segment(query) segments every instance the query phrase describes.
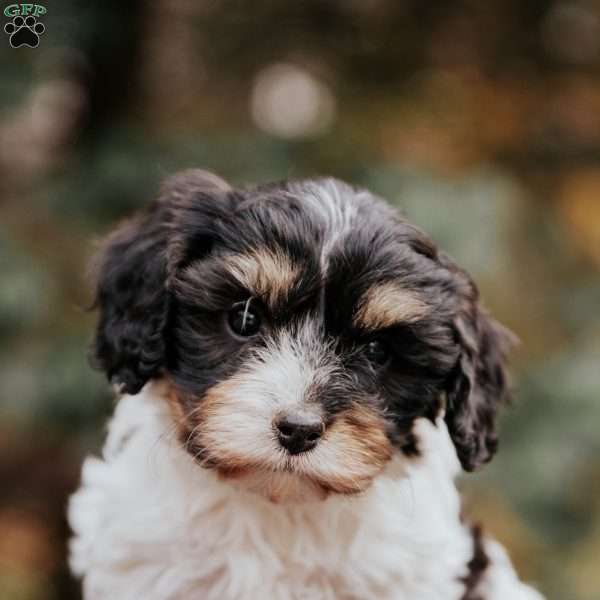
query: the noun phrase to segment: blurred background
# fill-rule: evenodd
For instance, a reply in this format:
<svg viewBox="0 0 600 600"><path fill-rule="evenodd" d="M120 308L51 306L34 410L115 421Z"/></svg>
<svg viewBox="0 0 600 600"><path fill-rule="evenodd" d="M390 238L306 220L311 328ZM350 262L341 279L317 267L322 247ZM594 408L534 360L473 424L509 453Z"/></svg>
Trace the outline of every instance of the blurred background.
<svg viewBox="0 0 600 600"><path fill-rule="evenodd" d="M517 400L502 420L501 453L482 473L461 479L468 510L508 547L521 573L554 600L600 600L600 3L596 0L502 0L439 2L416 0L304 0L300 2L180 0L78 2L53 0L41 20L47 26L38 48L10 48L7 34L0 32L0 593L2 600L71 600L79 597L78 585L69 578L64 561L68 531L63 517L66 498L76 486L82 456L98 450L112 401L106 382L87 365L87 350L94 326L84 268L97 239L125 215L153 199L161 178L180 168L202 165L238 184L327 173L366 186L403 209L474 275L491 310L520 336L522 344L512 358Z"/></svg>

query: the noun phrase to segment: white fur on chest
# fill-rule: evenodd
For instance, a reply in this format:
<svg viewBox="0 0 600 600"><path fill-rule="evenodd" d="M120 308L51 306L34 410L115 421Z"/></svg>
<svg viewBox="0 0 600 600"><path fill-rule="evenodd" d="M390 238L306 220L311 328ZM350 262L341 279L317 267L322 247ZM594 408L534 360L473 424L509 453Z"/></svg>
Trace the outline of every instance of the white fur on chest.
<svg viewBox="0 0 600 600"><path fill-rule="evenodd" d="M309 600L460 600L465 588L460 580L472 555L472 538L459 518L459 499L453 481L459 465L442 420L435 426L422 419L416 430L424 457L404 462L399 457L363 496L351 497L330 496L326 501L279 505L219 480L212 472L202 469L179 447L159 385L151 384L140 395L122 398L111 423L102 459L88 457L83 468L81 489L71 499L68 517L75 534L71 547L72 571L84 578L85 600L115 599L174 600ZM519 583L501 549L491 545L497 559L486 576L484 598L536 599L538 595Z"/></svg>

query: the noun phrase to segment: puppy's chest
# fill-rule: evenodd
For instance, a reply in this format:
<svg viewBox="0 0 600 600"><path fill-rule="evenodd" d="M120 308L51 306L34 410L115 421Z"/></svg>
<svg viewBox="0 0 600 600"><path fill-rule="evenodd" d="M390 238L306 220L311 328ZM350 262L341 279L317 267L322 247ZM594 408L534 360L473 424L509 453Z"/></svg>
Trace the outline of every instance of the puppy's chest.
<svg viewBox="0 0 600 600"><path fill-rule="evenodd" d="M260 597L275 600L420 600L459 599L462 591L459 575L468 558L464 546L454 544L447 538L437 542L411 528L409 523L391 522L382 507L358 513L324 503L298 510L285 510L232 494L224 497L211 488L196 491L195 495L183 487L146 482L121 479L117 486L106 486L106 464L96 464L100 471L92 474L99 485L85 485L73 500L71 520L78 532L72 547L72 563L76 571L85 573L86 598L118 597L123 600L144 597L148 600L182 599L223 600L255 600Z"/></svg>
<svg viewBox="0 0 600 600"><path fill-rule="evenodd" d="M195 581L194 590L207 598L225 598L248 600L264 597L285 600L362 600L371 598L381 600L432 600L436 598L460 598L462 587L459 582L461 548L448 548L448 559L434 560L440 548L431 543L419 544L409 529L405 538L398 532L398 524L388 523L374 515L363 524L355 512L318 503L309 508L287 510L277 507L248 503L235 500L221 503L204 512L192 515L187 532L193 532L194 542L174 539L181 561L189 561L191 556L202 566L195 573L205 573Z"/></svg>
<svg viewBox="0 0 600 600"><path fill-rule="evenodd" d="M214 564L213 576L199 586L214 590L225 586L223 597L241 598L269 597L287 599L343 599L351 600L368 597L385 597L385 579L395 579L396 575L392 572L383 577L378 586L364 572L364 568L375 548L369 549L359 537L354 515L342 514L337 519L328 511L320 515L323 507L317 504L305 510L247 504L242 500L226 503L216 510L197 515L192 520L194 528L205 542L197 549L200 556ZM380 551L389 545L380 539ZM356 546L357 542L363 546L360 552Z"/></svg>

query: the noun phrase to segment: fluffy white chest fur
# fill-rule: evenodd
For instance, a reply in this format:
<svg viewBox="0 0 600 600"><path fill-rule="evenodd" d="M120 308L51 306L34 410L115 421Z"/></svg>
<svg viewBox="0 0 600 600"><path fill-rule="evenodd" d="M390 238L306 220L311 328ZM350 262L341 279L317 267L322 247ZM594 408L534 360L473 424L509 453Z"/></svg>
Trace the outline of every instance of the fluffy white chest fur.
<svg viewBox="0 0 600 600"><path fill-rule="evenodd" d="M139 395L122 397L111 424L102 458L88 458L84 464L81 488L70 501L69 520L75 534L71 547L71 567L83 579L85 599L206 600L345 600L358 599L399 600L459 600L466 598L464 578L473 555L473 540L469 527L461 522L459 497L453 481L460 467L442 418L435 426L422 418L414 427L423 456L415 459L396 459L362 496L332 496L322 501L278 505L218 478L212 472L199 467L175 440L172 421L159 384L148 384ZM471 598L499 600L538 600L540 594L519 582L503 550L496 542L485 540L485 550L491 561Z"/></svg>

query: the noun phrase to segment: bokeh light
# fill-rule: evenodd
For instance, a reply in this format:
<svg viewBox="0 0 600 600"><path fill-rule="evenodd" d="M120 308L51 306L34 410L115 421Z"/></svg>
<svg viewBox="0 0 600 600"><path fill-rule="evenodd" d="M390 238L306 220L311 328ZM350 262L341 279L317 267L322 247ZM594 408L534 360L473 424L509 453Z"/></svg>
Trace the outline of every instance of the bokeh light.
<svg viewBox="0 0 600 600"><path fill-rule="evenodd" d="M254 81L251 99L251 110L253 118L258 127L270 134L283 138L308 138L324 133L332 124L335 114L335 100L329 88L305 70L289 64L280 63L267 66L261 70Z"/></svg>

